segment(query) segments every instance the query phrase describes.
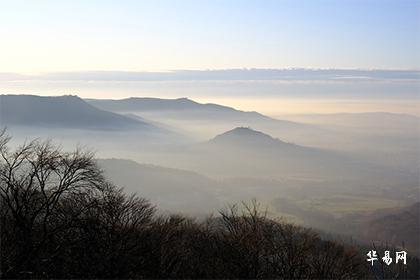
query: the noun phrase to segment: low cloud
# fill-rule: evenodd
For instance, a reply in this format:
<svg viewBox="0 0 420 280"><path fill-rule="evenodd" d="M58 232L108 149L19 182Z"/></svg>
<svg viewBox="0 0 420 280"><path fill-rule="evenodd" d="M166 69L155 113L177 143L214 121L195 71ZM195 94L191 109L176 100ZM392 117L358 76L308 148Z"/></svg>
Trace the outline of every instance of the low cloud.
<svg viewBox="0 0 420 280"><path fill-rule="evenodd" d="M420 80L420 70L374 70L340 69L226 69L224 70L178 70L163 72L146 72L124 71L88 71L47 73L35 75L26 75L14 73L0 73L0 81L19 81L26 80L49 81L103 81L118 82L171 81L328 81L332 82L337 81L367 81L371 80L390 81L416 81Z"/></svg>

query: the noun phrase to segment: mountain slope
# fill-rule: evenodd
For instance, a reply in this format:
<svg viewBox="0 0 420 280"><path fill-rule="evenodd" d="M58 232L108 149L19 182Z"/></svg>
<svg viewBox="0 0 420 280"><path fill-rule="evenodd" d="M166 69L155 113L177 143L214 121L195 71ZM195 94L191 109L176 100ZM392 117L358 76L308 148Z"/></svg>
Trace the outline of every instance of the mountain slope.
<svg viewBox="0 0 420 280"><path fill-rule="evenodd" d="M130 98L117 100L105 99L86 99L87 102L97 107L112 111L145 111L166 110L170 111L181 110L187 110L196 109L200 107L210 107L222 109L226 109L230 107L227 107L218 105L208 104L200 104L191 100L187 98L168 99L154 98L145 97L141 98L137 97L132 97Z"/></svg>
<svg viewBox="0 0 420 280"><path fill-rule="evenodd" d="M259 148L259 146L266 145L271 146L276 145L295 146L293 145L274 138L269 135L259 131L254 130L249 127L238 127L231 130L218 135L208 142L214 145L232 145L236 147L246 145L255 145L255 148Z"/></svg>
<svg viewBox="0 0 420 280"><path fill-rule="evenodd" d="M361 228L365 238L369 240L378 240L382 241L385 240L397 246L401 246L403 244L418 254L420 251L420 241L419 237L420 231L420 203L418 202L411 205L404 207L379 211L373 213Z"/></svg>
<svg viewBox="0 0 420 280"><path fill-rule="evenodd" d="M112 129L148 129L154 127L150 124L111 112L105 111L92 106L77 96L66 96L48 97L29 95L0 95L0 124L5 125L47 126L66 128Z"/></svg>
<svg viewBox="0 0 420 280"><path fill-rule="evenodd" d="M178 169L161 167L156 165L142 164L130 160L118 159L102 159L97 162L103 170L106 177L119 186L125 188L127 192L135 192L142 196L147 198L161 207L177 211L182 210L186 210L192 212L208 211L208 209L215 209L219 206L218 201L215 196L217 189L217 182L209 178L193 172Z"/></svg>
<svg viewBox="0 0 420 280"><path fill-rule="evenodd" d="M182 167L190 170L194 170L201 173L222 176L233 176L240 177L245 175L254 177L277 178L295 178L321 180L344 180L361 181L368 186L374 178L376 183L396 181L402 178L408 179L407 174L351 158L336 152L303 146L285 142L250 128L239 127L216 136L212 139L192 148L186 152L190 157L185 163L191 162L195 165L187 165Z"/></svg>
<svg viewBox="0 0 420 280"><path fill-rule="evenodd" d="M90 99L86 99L87 102L92 105L102 109L117 112L138 112L149 113L158 112L166 114L179 119L200 118L206 119L209 118L216 120L221 118L238 119L246 119L251 118L255 120L266 121L279 121L263 115L257 112L248 112L237 110L231 107L210 103L204 104L196 102L187 98L170 99L150 98L141 98L133 97L119 100ZM298 125L300 124L289 121L280 121L292 125Z"/></svg>
<svg viewBox="0 0 420 280"><path fill-rule="evenodd" d="M87 99L88 103L99 108L119 113L130 113L139 115L149 120L165 124L184 132L185 134L193 136L202 141L211 137L220 131L232 129L232 127L245 126L250 126L262 131L266 131L275 136L280 136L287 141L299 142L299 139L310 139L314 136L324 135L328 135L329 132L316 125L305 124L286 120L275 119L254 111L242 111L231 107L210 103L204 104L196 102L187 98L170 99L148 98L128 98L120 100L109 100Z"/></svg>
<svg viewBox="0 0 420 280"><path fill-rule="evenodd" d="M316 156L335 155L337 154L324 150L302 146L280 140L260 131L255 130L249 127L238 127L220 134L209 140L204 145L213 149L225 150L235 152L239 152L245 155L248 154L259 154L265 157L269 156L270 157L274 156L278 153L280 153L284 156L287 154L292 153L290 155L294 157L299 157L300 155L309 156Z"/></svg>

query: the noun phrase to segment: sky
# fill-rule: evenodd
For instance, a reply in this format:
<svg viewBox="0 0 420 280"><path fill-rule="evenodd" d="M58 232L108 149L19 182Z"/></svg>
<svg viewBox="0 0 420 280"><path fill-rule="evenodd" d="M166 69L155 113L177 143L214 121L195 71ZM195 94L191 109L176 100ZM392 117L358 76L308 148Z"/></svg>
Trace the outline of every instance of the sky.
<svg viewBox="0 0 420 280"><path fill-rule="evenodd" d="M123 98L131 96L145 96L171 98L186 97L205 102L219 102L246 110L255 110L275 114L291 112L340 112L346 109L356 111L388 111L418 114L420 95L420 1L416 0L149 0L0 0L0 94L20 94L55 95L72 94L88 98Z"/></svg>
<svg viewBox="0 0 420 280"><path fill-rule="evenodd" d="M419 47L420 43L420 1L414 0L270 0L157 0L150 1L132 0L75 0L69 1L23 0L0 0L0 72L15 73L38 73L72 71L159 71L182 69L274 68L351 68L374 69L420 69Z"/></svg>

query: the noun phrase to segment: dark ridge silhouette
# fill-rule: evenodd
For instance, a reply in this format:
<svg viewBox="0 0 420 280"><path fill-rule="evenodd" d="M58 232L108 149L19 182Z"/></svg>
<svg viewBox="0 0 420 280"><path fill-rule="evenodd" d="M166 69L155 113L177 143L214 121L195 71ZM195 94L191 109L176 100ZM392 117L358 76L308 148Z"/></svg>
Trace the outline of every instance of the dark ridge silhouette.
<svg viewBox="0 0 420 280"><path fill-rule="evenodd" d="M105 99L86 99L87 102L95 106L109 110L116 111L143 111L166 110L185 110L196 109L202 107L209 107L221 109L235 110L229 107L213 104L201 104L187 98L167 99L144 97L129 97L131 98L117 100Z"/></svg>
<svg viewBox="0 0 420 280"><path fill-rule="evenodd" d="M105 111L97 108L89 104L79 97L70 95L66 96L49 97L45 97L30 95L0 95L0 124L5 125L19 125L30 126L35 125L56 127L63 128L78 128L101 129L151 129L155 128L150 124L111 112Z"/></svg>
<svg viewBox="0 0 420 280"><path fill-rule="evenodd" d="M92 105L101 109L116 112L149 112L161 112L170 113L170 116L181 119L202 118L217 120L217 119L234 120L269 122L269 123L273 122L279 124L287 125L293 128L303 128L308 126L306 125L290 121L278 120L274 119L257 112L251 112L238 110L231 107L210 103L205 104L199 103L187 98L169 99L152 98L146 97L143 98L135 97L117 100L105 99L86 99L87 102Z"/></svg>

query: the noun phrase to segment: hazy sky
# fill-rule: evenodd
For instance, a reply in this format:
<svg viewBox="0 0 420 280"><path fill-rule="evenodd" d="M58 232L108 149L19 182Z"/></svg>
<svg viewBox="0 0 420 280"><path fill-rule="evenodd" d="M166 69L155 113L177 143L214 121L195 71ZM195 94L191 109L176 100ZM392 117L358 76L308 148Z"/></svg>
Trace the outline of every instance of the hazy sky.
<svg viewBox="0 0 420 280"><path fill-rule="evenodd" d="M163 0L64 0L0 0L0 93L52 95L73 94L83 97L106 98L122 98L130 96L187 97L200 101L224 103L245 110L256 110L272 114L307 112L387 111L417 114L420 95L420 1L416 0ZM267 68L320 68L329 70L267 70ZM401 69L417 71L366 71L341 69Z"/></svg>
<svg viewBox="0 0 420 280"><path fill-rule="evenodd" d="M420 1L414 0L363 0L309 1L255 0L121 0L117 1L95 0L50 1L34 0L0 0L0 72L27 73L104 70L121 71L147 71L183 69L264 68L303 67L322 68L344 68L419 69L420 63L419 49L420 43Z"/></svg>

